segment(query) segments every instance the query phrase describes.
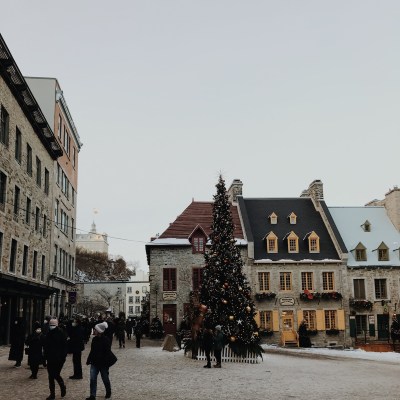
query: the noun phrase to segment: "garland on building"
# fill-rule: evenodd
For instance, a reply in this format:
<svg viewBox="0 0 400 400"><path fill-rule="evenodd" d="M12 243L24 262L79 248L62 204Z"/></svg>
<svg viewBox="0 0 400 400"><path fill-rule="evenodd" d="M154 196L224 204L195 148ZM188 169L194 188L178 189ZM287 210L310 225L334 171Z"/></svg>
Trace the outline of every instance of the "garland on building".
<svg viewBox="0 0 400 400"><path fill-rule="evenodd" d="M220 176L217 186L217 192L214 196L213 213L213 221L210 234L211 246L209 252L205 254L205 263L200 300L200 309L204 316L204 326L214 327L220 324L230 347L235 354L245 357L248 352L260 355L263 351L259 343L258 327L254 319L256 313L254 303L251 298L251 290L246 278L242 272L243 261L234 237L234 226L224 180Z"/></svg>

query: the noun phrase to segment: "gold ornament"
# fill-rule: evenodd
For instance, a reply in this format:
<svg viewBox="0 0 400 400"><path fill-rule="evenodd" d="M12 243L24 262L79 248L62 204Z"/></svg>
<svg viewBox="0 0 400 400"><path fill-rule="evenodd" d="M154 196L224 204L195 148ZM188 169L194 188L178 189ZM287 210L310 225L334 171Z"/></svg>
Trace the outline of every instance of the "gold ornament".
<svg viewBox="0 0 400 400"><path fill-rule="evenodd" d="M222 299L222 302L223 304L227 304L228 302L226 299Z"/></svg>
<svg viewBox="0 0 400 400"><path fill-rule="evenodd" d="M254 332L253 334L254 336L258 336L258 332Z"/></svg>
<svg viewBox="0 0 400 400"><path fill-rule="evenodd" d="M200 310L203 312L207 311L207 306L202 304L200 306Z"/></svg>
<svg viewBox="0 0 400 400"><path fill-rule="evenodd" d="M229 318L229 320L233 321L234 320L234 316L232 315L230 315Z"/></svg>
<svg viewBox="0 0 400 400"><path fill-rule="evenodd" d="M251 312L251 308L252 307L248 306L247 305L246 310L249 314Z"/></svg>
<svg viewBox="0 0 400 400"><path fill-rule="evenodd" d="M231 342L235 342L236 338L237 337L231 336L230 339Z"/></svg>

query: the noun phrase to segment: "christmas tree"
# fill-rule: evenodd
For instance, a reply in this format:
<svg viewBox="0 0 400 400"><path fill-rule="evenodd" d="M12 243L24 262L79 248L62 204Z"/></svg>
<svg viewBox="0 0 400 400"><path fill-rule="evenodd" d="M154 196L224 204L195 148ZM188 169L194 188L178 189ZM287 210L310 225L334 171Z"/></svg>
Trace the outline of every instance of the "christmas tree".
<svg viewBox="0 0 400 400"><path fill-rule="evenodd" d="M220 175L217 186L217 192L214 196L213 215L213 220L210 237L211 245L209 252L205 254L205 266L203 270L203 276L200 300L200 308L204 316L204 322L206 326L212 326L221 325L229 346L235 354L245 357L248 352L260 355L263 351L259 343L258 328L254 318L256 314L254 304L252 300L250 287L242 271L243 263L240 252L234 237L234 226L224 180Z"/></svg>

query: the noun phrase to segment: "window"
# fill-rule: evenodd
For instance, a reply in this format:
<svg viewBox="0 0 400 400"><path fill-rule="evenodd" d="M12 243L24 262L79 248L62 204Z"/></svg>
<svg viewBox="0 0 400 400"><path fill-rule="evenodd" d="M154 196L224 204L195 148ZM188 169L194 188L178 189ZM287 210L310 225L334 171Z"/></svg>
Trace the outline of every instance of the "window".
<svg viewBox="0 0 400 400"><path fill-rule="evenodd" d="M20 188L17 186L15 186L14 197L13 212L14 210L14 220L18 220L19 209L20 205Z"/></svg>
<svg viewBox="0 0 400 400"><path fill-rule="evenodd" d="M42 178L41 165L41 161L37 156L36 158L36 183L40 188L41 186Z"/></svg>
<svg viewBox="0 0 400 400"><path fill-rule="evenodd" d="M41 281L44 281L45 279L45 255L42 255L41 268Z"/></svg>
<svg viewBox="0 0 400 400"><path fill-rule="evenodd" d="M365 232L370 232L371 230L371 225L369 221L367 220L368 221L364 221L366 222L362 225L361 226Z"/></svg>
<svg viewBox="0 0 400 400"><path fill-rule="evenodd" d="M45 180L44 191L47 196L49 193L49 187L50 183L49 178L49 172L45 167Z"/></svg>
<svg viewBox="0 0 400 400"><path fill-rule="evenodd" d="M166 291L176 291L177 286L176 277L176 269L174 268L166 268L164 269L163 270L163 290Z"/></svg>
<svg viewBox="0 0 400 400"><path fill-rule="evenodd" d="M132 293L132 287L127 287L127 293Z"/></svg>
<svg viewBox="0 0 400 400"><path fill-rule="evenodd" d="M386 245L386 244L382 242L378 248L378 260L381 261L389 261L389 249Z"/></svg>
<svg viewBox="0 0 400 400"><path fill-rule="evenodd" d="M375 279L375 298L378 299L387 299L387 290L386 279Z"/></svg>
<svg viewBox="0 0 400 400"><path fill-rule="evenodd" d="M335 310L325 310L325 329L328 330L333 329L337 329L337 311Z"/></svg>
<svg viewBox="0 0 400 400"><path fill-rule="evenodd" d="M322 273L323 283L323 290L326 291L333 291L334 289L334 272L324 272Z"/></svg>
<svg viewBox="0 0 400 400"><path fill-rule="evenodd" d="M5 174L0 171L0 210L4 212L5 211L6 195L7 177Z"/></svg>
<svg viewBox="0 0 400 400"><path fill-rule="evenodd" d="M293 231L287 236L288 246L288 252L291 253L298 253L299 250L298 245L298 237Z"/></svg>
<svg viewBox="0 0 400 400"><path fill-rule="evenodd" d="M280 290L283 291L290 291L291 289L291 272L280 272Z"/></svg>
<svg viewBox="0 0 400 400"><path fill-rule="evenodd" d="M141 309L140 306L135 306L135 312L136 314L140 314L141 313Z"/></svg>
<svg viewBox="0 0 400 400"><path fill-rule="evenodd" d="M356 247L355 249L355 253L356 261L367 261L366 248L361 244L363 243L359 243Z"/></svg>
<svg viewBox="0 0 400 400"><path fill-rule="evenodd" d="M43 223L42 232L42 236L45 237L47 236L47 217L44 213L43 218Z"/></svg>
<svg viewBox="0 0 400 400"><path fill-rule="evenodd" d="M313 231L308 237L309 252L312 253L319 253L320 251L320 247L319 236Z"/></svg>
<svg viewBox="0 0 400 400"><path fill-rule="evenodd" d="M258 274L259 290L262 291L269 291L270 289L270 273L268 272L259 272Z"/></svg>
<svg viewBox="0 0 400 400"><path fill-rule="evenodd" d="M192 274L192 278L193 290L200 290L202 282L203 270L202 268L193 268Z"/></svg>
<svg viewBox="0 0 400 400"><path fill-rule="evenodd" d="M309 330L315 330L317 329L316 324L316 311L314 310L303 310L303 318L306 323Z"/></svg>
<svg viewBox="0 0 400 400"><path fill-rule="evenodd" d="M71 185L71 200L72 206L75 206L75 191L73 187Z"/></svg>
<svg viewBox="0 0 400 400"><path fill-rule="evenodd" d="M76 150L74 146L73 148L73 154L72 163L74 168L75 168L76 162Z"/></svg>
<svg viewBox="0 0 400 400"><path fill-rule="evenodd" d="M22 271L22 275L25 276L27 275L27 271L28 267L27 268L28 258L28 246L24 245L23 254Z"/></svg>
<svg viewBox="0 0 400 400"><path fill-rule="evenodd" d="M193 237L192 242L193 249L193 253L204 253L205 249L205 240L204 236L196 236L198 237Z"/></svg>
<svg viewBox="0 0 400 400"><path fill-rule="evenodd" d="M15 273L16 266L17 248L17 241L14 239L12 239L11 244L10 254L9 265L9 271L13 273Z"/></svg>
<svg viewBox="0 0 400 400"><path fill-rule="evenodd" d="M278 219L277 215L273 212L269 217L271 225L272 224L277 224Z"/></svg>
<svg viewBox="0 0 400 400"><path fill-rule="evenodd" d="M17 127L16 129L15 148L15 159L20 163L21 163L22 153L22 135L19 129Z"/></svg>
<svg viewBox="0 0 400 400"><path fill-rule="evenodd" d="M0 232L0 270L2 266L2 262L3 246L3 232Z"/></svg>
<svg viewBox="0 0 400 400"><path fill-rule="evenodd" d="M58 271L58 246L56 245L54 246L55 250L54 261L54 267L53 265L54 271L56 274Z"/></svg>
<svg viewBox="0 0 400 400"><path fill-rule="evenodd" d="M54 209L54 221L56 226L58 225L59 221L59 202L56 198Z"/></svg>
<svg viewBox="0 0 400 400"><path fill-rule="evenodd" d="M27 146L27 161L26 170L29 176L32 176L32 161L33 163L32 156L32 149L30 145L28 143Z"/></svg>
<svg viewBox="0 0 400 400"><path fill-rule="evenodd" d="M40 227L40 210L37 206L35 212L35 231L38 232Z"/></svg>
<svg viewBox="0 0 400 400"><path fill-rule="evenodd" d="M289 220L289 221L291 225L295 225L297 222L297 217L295 213L293 212L288 216Z"/></svg>
<svg viewBox="0 0 400 400"><path fill-rule="evenodd" d="M362 300L366 299L365 290L365 280L363 279L353 279L354 299Z"/></svg>
<svg viewBox="0 0 400 400"><path fill-rule="evenodd" d="M128 302L129 304L133 304L133 296L129 296L128 298Z"/></svg>
<svg viewBox="0 0 400 400"><path fill-rule="evenodd" d="M272 311L260 311L260 329L273 331L273 324Z"/></svg>
<svg viewBox="0 0 400 400"><path fill-rule="evenodd" d="M312 291L313 289L313 272L301 272L301 279L302 289L303 291L306 290Z"/></svg>
<svg viewBox="0 0 400 400"><path fill-rule="evenodd" d="M135 296L135 303L140 303L141 299L140 300L140 296Z"/></svg>
<svg viewBox="0 0 400 400"><path fill-rule="evenodd" d="M61 181L62 172L60 164L57 164L57 185L59 185L60 187Z"/></svg>
<svg viewBox="0 0 400 400"><path fill-rule="evenodd" d="M368 333L367 320L367 315L356 315L356 327L357 335L363 335L366 333Z"/></svg>
<svg viewBox="0 0 400 400"><path fill-rule="evenodd" d="M133 311L134 307L133 306L129 306L128 310L129 308L129 314L133 314Z"/></svg>
<svg viewBox="0 0 400 400"><path fill-rule="evenodd" d="M37 267L38 255L37 251L34 251L33 254L32 274L32 278L35 279L37 278Z"/></svg>
<svg viewBox="0 0 400 400"><path fill-rule="evenodd" d="M30 224L31 210L31 200L28 196L26 199L25 220L25 223L29 225Z"/></svg>
<svg viewBox="0 0 400 400"><path fill-rule="evenodd" d="M0 115L0 140L4 145L8 146L9 142L9 115L5 108L2 105Z"/></svg>
<svg viewBox="0 0 400 400"><path fill-rule="evenodd" d="M277 253L278 251L278 239L276 235L272 232L270 232L267 236L266 238L267 242L267 252L270 253Z"/></svg>
<svg viewBox="0 0 400 400"><path fill-rule="evenodd" d="M62 118L60 114L58 117L58 136L61 140L62 134Z"/></svg>

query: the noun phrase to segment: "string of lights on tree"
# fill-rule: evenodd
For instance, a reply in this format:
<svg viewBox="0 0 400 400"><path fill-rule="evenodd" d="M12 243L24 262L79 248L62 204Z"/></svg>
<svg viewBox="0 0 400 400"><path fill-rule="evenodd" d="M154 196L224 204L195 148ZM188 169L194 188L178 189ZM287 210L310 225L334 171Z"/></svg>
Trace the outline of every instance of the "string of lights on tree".
<svg viewBox="0 0 400 400"><path fill-rule="evenodd" d="M205 255L205 266L203 270L203 275L200 299L200 310L204 318L204 326L213 327L220 325L231 349L236 355L246 356L248 352L260 355L263 351L259 344L258 327L254 319L256 313L254 303L251 298L251 289L242 271L243 263L239 248L234 237L234 226L224 180L221 175L216 186L218 192L214 195L213 216L210 238L211 244L210 250Z"/></svg>

